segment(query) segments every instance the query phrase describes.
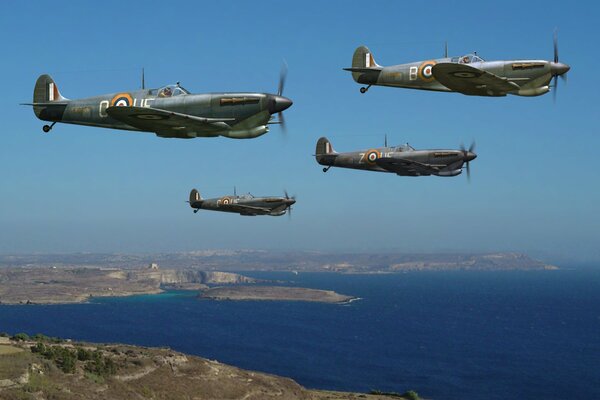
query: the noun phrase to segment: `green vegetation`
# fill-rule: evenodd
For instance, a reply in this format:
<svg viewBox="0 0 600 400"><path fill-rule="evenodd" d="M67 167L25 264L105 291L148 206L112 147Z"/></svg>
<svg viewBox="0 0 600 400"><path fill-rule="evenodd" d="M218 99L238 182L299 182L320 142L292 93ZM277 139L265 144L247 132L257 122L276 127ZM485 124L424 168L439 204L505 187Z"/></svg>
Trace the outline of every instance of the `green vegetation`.
<svg viewBox="0 0 600 400"><path fill-rule="evenodd" d="M30 340L30 338L28 334L24 333L18 333L11 337L11 340L16 341L26 341Z"/></svg>
<svg viewBox="0 0 600 400"><path fill-rule="evenodd" d="M411 390L402 394L401 396L409 400L419 400L420 398L417 392Z"/></svg>
<svg viewBox="0 0 600 400"><path fill-rule="evenodd" d="M66 340L55 337L50 337L39 333L29 338L32 340L44 342L49 343L61 343L66 342L64 341Z"/></svg>
<svg viewBox="0 0 600 400"><path fill-rule="evenodd" d="M410 390L401 394L396 392L386 392L379 390L372 390L368 393L374 395L383 395L391 397L396 397L401 399L412 400L421 400L416 391Z"/></svg>
<svg viewBox="0 0 600 400"><path fill-rule="evenodd" d="M74 350L59 346L46 346L43 342L39 342L31 348L32 353L38 353L45 358L53 361L59 369L65 373L74 373L76 369L77 352Z"/></svg>
<svg viewBox="0 0 600 400"><path fill-rule="evenodd" d="M102 377L106 377L115 374L117 370L117 366L115 362L110 358L104 357L100 351L93 351L90 361L86 363L84 369L88 372Z"/></svg>
<svg viewBox="0 0 600 400"><path fill-rule="evenodd" d="M74 373L76 370L77 362L83 362L85 371L89 373L92 380L96 380L96 376L104 378L113 375L117 372L117 365L111 358L105 357L101 351L97 350L93 351L82 347L78 347L71 349L60 346L49 346L39 340L31 349L32 353L37 353L45 358L54 362L59 369L65 373Z"/></svg>

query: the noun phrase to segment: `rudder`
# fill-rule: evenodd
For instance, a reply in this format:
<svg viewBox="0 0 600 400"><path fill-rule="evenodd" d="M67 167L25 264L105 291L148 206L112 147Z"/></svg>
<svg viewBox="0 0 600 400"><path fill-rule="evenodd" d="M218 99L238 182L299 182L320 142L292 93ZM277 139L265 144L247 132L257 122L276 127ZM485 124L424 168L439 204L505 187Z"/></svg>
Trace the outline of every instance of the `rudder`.
<svg viewBox="0 0 600 400"><path fill-rule="evenodd" d="M327 159L334 158L337 153L334 149L330 141L325 137L321 137L317 142L316 146L315 155L317 162L320 163Z"/></svg>
<svg viewBox="0 0 600 400"><path fill-rule="evenodd" d="M40 119L50 121L60 121L62 117L68 99L62 96L54 80L48 74L43 74L37 80L34 88L33 99L33 110L36 116Z"/></svg>
<svg viewBox="0 0 600 400"><path fill-rule="evenodd" d="M381 68L381 66L377 64L369 48L363 45L358 47L355 51L353 55L352 62L352 68L359 68L363 69L372 68ZM359 77L363 74L360 72L352 72L353 79L358 82Z"/></svg>
<svg viewBox="0 0 600 400"><path fill-rule="evenodd" d="M62 96L56 84L50 75L45 74L40 76L37 80L34 88L33 103L44 103L58 101L63 101L68 100Z"/></svg>
<svg viewBox="0 0 600 400"><path fill-rule="evenodd" d="M189 196L189 202L191 207L194 208L193 205L196 202L201 200L202 199L200 194L198 190L194 189L192 189Z"/></svg>

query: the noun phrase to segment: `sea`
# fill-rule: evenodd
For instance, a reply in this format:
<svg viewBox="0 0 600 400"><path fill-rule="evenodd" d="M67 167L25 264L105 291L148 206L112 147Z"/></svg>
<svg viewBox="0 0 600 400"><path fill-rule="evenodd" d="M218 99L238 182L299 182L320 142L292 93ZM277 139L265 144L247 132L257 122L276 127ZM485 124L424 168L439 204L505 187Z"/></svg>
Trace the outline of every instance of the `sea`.
<svg viewBox="0 0 600 400"><path fill-rule="evenodd" d="M0 306L0 331L38 333L84 341L166 347L244 368L290 377L308 388L364 392L375 390L398 392L414 390L427 399L600 399L600 266L596 268L565 268L554 271L422 271L394 274L351 275L328 273L244 273L259 278L286 281L295 286L332 290L361 298L345 305L284 301L221 301L198 299L195 292L173 291L155 295L94 299L88 304Z"/></svg>

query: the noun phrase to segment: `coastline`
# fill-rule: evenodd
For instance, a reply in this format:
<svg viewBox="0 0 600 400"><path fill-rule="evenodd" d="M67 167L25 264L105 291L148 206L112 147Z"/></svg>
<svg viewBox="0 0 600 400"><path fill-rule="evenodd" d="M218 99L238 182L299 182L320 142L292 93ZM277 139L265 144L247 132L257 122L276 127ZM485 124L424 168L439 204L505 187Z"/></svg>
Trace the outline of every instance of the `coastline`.
<svg viewBox="0 0 600 400"><path fill-rule="evenodd" d="M300 287L278 286L232 286L230 287L217 287L208 289L201 292L198 297L202 299L207 299L219 301L295 301L316 302L334 304L346 304L359 299L356 297L340 294L331 290L323 290Z"/></svg>

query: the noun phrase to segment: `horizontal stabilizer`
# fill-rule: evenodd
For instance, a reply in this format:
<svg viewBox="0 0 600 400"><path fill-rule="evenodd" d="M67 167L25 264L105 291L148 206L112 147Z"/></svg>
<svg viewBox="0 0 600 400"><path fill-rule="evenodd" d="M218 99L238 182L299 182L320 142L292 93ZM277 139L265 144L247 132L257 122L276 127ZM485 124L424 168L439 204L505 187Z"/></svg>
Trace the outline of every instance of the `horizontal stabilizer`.
<svg viewBox="0 0 600 400"><path fill-rule="evenodd" d="M357 68L353 67L351 68L343 68L343 70L353 72L363 73L374 72L378 72L384 69L383 68L383 67L360 68Z"/></svg>
<svg viewBox="0 0 600 400"><path fill-rule="evenodd" d="M42 107L43 106L49 106L62 105L66 105L70 102L68 101L54 101L50 102L44 102L24 103L20 103L20 105L30 106L34 106L34 107L38 106Z"/></svg>

